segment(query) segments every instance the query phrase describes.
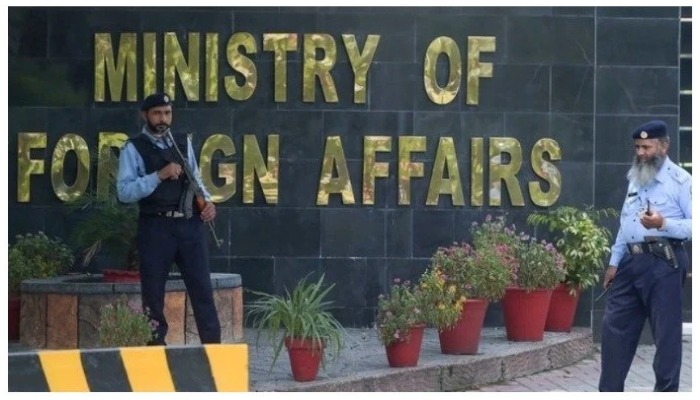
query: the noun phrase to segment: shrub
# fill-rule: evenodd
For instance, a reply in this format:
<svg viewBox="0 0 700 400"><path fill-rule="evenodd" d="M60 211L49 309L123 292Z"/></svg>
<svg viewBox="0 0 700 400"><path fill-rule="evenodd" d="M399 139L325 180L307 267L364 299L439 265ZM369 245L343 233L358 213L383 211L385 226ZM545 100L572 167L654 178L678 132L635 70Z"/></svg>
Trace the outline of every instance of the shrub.
<svg viewBox="0 0 700 400"><path fill-rule="evenodd" d="M9 292L19 293L22 280L37 278L46 278L56 276L68 270L74 261L70 248L62 242L60 238L51 239L44 232L40 231L36 234L17 235L15 244L10 246L8 256L8 274Z"/></svg>
<svg viewBox="0 0 700 400"><path fill-rule="evenodd" d="M100 308L100 323L98 328L99 342L102 347L114 347L145 346L152 340L154 332L158 325L156 321L150 320L140 305L133 301L128 301L125 295L121 299L114 304L109 304L105 305Z"/></svg>

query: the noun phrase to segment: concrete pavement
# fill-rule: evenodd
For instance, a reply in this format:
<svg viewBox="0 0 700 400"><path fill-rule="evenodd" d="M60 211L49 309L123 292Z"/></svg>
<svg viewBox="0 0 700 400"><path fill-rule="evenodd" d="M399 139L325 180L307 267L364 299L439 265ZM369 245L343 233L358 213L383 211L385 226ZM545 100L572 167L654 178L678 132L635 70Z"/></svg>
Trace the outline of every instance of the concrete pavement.
<svg viewBox="0 0 700 400"><path fill-rule="evenodd" d="M576 328L570 333L546 333L543 342L508 342L502 328L484 328L478 355L453 356L441 354L436 330L426 330L418 366L410 368L389 368L384 349L372 329L348 329L345 349L337 362L332 362L320 371L317 381L302 383L293 381L286 352L284 348L271 372L272 348L262 341L256 347L255 332L247 331L245 336L250 345L250 390L255 391L474 391L497 392L517 391L526 392L561 391L574 392L596 392L600 370L599 347L592 342L589 328ZM626 383L627 391L652 391L654 384L652 365L655 348L651 346L640 346ZM681 391L692 391L692 336L687 334L684 338Z"/></svg>

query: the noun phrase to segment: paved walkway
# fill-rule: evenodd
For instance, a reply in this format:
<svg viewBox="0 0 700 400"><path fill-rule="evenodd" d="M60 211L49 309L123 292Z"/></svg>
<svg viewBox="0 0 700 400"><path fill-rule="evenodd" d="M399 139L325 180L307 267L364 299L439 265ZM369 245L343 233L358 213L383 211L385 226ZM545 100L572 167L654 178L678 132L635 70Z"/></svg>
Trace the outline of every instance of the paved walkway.
<svg viewBox="0 0 700 400"><path fill-rule="evenodd" d="M488 328L483 331L478 355L454 356L441 354L436 330L426 330L418 366L411 368L389 368L384 349L372 329L348 329L345 349L337 362L331 363L321 370L316 381L303 383L292 381L287 352L283 348L275 366L270 370L272 355L271 347L262 342L256 347L255 332L247 330L246 337L250 345L250 391L430 391L539 392L551 391L588 392L596 391L600 372L599 346L591 341L590 328L576 328L570 333L546 333L543 342L508 342L504 330L497 328ZM639 348L626 383L626 391L652 391L654 384L652 365L655 347L646 345ZM687 334L684 338L680 391L692 391L692 336Z"/></svg>

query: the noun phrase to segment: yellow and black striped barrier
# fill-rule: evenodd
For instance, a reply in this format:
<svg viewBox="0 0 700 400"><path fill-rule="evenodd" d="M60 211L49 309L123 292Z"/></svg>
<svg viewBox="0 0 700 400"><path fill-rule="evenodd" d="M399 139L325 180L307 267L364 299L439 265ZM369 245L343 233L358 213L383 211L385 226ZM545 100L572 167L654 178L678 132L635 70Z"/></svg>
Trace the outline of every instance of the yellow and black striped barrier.
<svg viewBox="0 0 700 400"><path fill-rule="evenodd" d="M8 367L8 391L45 391L68 392L105 391L167 392L174 391L249 391L248 349L246 344L213 344L200 346L146 347L129 347L109 349L83 349L10 353Z"/></svg>

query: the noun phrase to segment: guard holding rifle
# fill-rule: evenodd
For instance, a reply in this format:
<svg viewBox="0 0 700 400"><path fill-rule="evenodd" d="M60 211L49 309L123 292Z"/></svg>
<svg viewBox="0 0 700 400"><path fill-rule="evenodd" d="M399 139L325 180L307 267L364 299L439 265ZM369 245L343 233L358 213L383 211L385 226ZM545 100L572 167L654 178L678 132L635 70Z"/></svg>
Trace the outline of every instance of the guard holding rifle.
<svg viewBox="0 0 700 400"><path fill-rule="evenodd" d="M627 175L629 184L621 214L620 225L616 240L611 249L610 265L605 275L603 286L608 292L601 332L601 375L599 385L599 391L624 391L624 383L633 360L644 324L648 317L656 348L656 352L653 366L656 380L654 391L678 391L682 352L682 317L681 291L687 273L688 257L683 243L691 237L691 175L672 162L667 155L669 144L666 124L662 121L651 121L636 129L632 134L636 153L632 166Z"/></svg>
<svg viewBox="0 0 700 400"><path fill-rule="evenodd" d="M172 134L170 130L172 119L172 102L167 94L157 93L146 97L141 106L141 114L145 122L140 134L128 140L121 150L117 180L118 200L128 203L139 201L139 214L137 238L140 261L141 289L144 308L157 325L151 345L164 345L168 327L164 314L165 286L172 263L176 263L184 281L192 307L200 338L202 343L221 343L221 330L212 292L205 224L209 224L211 231L215 236L211 223L216 215L216 208L202 183L190 139L184 134Z"/></svg>

